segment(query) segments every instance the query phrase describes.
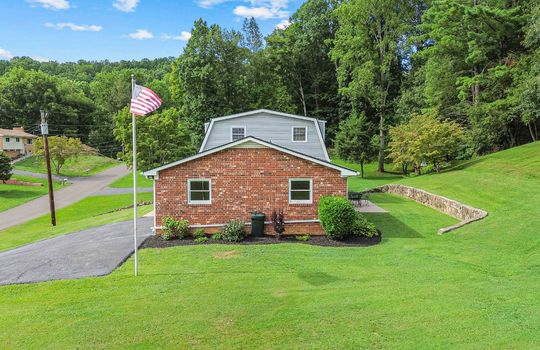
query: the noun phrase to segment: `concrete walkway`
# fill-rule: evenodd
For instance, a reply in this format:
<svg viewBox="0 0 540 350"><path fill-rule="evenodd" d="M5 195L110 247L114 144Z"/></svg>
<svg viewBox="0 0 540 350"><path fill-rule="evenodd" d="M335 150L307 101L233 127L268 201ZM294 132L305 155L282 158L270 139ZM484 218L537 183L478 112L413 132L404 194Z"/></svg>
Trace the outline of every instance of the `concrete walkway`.
<svg viewBox="0 0 540 350"><path fill-rule="evenodd" d="M72 204L97 192L116 180L128 174L128 168L124 165L120 165L108 169L97 174L87 177L71 178L72 185L61 189L55 192L55 200L56 210ZM30 220L48 213L49 209L48 194L39 198L2 212L0 212L0 230L23 223Z"/></svg>
<svg viewBox="0 0 540 350"><path fill-rule="evenodd" d="M355 209L360 212L369 213L384 213L388 212L384 209L378 206L367 200L361 200L361 205L355 205Z"/></svg>
<svg viewBox="0 0 540 350"><path fill-rule="evenodd" d="M62 279L70 279L105 275L109 274L128 258L133 252L133 228L132 221L123 221L81 231L41 241L0 253L0 285L5 284L28 283ZM143 243L145 239L151 235L152 218L139 218L138 223L138 241L139 245Z"/></svg>

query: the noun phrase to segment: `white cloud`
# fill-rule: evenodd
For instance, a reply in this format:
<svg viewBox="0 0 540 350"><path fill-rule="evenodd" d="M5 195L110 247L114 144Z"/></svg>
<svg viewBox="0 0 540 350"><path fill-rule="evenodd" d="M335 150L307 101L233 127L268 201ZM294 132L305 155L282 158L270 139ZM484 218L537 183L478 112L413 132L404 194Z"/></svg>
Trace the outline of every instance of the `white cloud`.
<svg viewBox="0 0 540 350"><path fill-rule="evenodd" d="M39 62L47 62L51 61L51 59L43 56L31 56L32 59Z"/></svg>
<svg viewBox="0 0 540 350"><path fill-rule="evenodd" d="M70 3L66 0L28 0L26 1L32 4L35 4L44 8L56 10L64 10L70 8Z"/></svg>
<svg viewBox="0 0 540 350"><path fill-rule="evenodd" d="M276 29L283 30L290 26L291 23L290 22L288 19L283 19L282 21L278 23L275 27Z"/></svg>
<svg viewBox="0 0 540 350"><path fill-rule="evenodd" d="M133 39L140 40L148 39L152 39L154 36L152 33L145 29L139 29L134 32L127 35L131 38Z"/></svg>
<svg viewBox="0 0 540 350"><path fill-rule="evenodd" d="M265 20L268 19L273 19L277 18L282 19L289 17L289 11L287 11L288 5L290 0L243 0L239 2L242 2L250 5L249 6L241 5L235 7L233 11L234 14L241 17L253 17ZM231 2L233 0L195 0L198 6L205 8L211 8L217 5L227 2Z"/></svg>
<svg viewBox="0 0 540 350"><path fill-rule="evenodd" d="M134 12L139 2L139 0L115 0L113 3L113 7L114 7L120 11L125 12Z"/></svg>
<svg viewBox="0 0 540 350"><path fill-rule="evenodd" d="M265 20L279 18L281 19L289 17L289 11L287 11L290 0L242 0L243 3L249 4L249 6L243 5L239 5L234 8L233 13L238 16L243 17L253 17ZM211 8L217 5L227 2L231 2L233 0L196 0L197 5L204 8Z"/></svg>
<svg viewBox="0 0 540 350"><path fill-rule="evenodd" d="M188 41L191 37L191 33L186 31L182 31L178 36L173 36L165 33L161 35L161 39L164 40L171 40Z"/></svg>
<svg viewBox="0 0 540 350"><path fill-rule="evenodd" d="M45 25L46 27L53 28L60 30L67 28L73 31L87 31L98 32L104 29L100 26L96 25L86 25L82 24L80 25L68 22L54 23L47 22Z"/></svg>
<svg viewBox="0 0 540 350"><path fill-rule="evenodd" d="M210 8L225 2L229 1L231 0L196 0L196 2L199 7L206 8Z"/></svg>
<svg viewBox="0 0 540 350"><path fill-rule="evenodd" d="M279 8L259 7L247 7L242 5L236 7L233 11L234 14L243 17L251 17L263 19L281 18L285 18L289 16L289 11L284 11Z"/></svg>
<svg viewBox="0 0 540 350"><path fill-rule="evenodd" d="M8 60L14 57L14 56L11 52L0 47L0 59L8 59Z"/></svg>

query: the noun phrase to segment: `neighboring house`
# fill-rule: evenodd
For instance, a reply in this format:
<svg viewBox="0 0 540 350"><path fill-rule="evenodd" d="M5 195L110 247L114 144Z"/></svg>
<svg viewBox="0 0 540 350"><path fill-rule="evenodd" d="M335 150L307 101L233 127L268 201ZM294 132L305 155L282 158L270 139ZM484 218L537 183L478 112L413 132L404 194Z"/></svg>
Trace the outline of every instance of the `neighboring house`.
<svg viewBox="0 0 540 350"><path fill-rule="evenodd" d="M15 127L11 129L0 129L0 150L6 153L10 158L14 159L26 155L34 153L34 139L38 138L36 136L25 132L23 127Z"/></svg>
<svg viewBox="0 0 540 350"><path fill-rule="evenodd" d="M250 212L263 212L266 216L265 232L273 233L270 219L273 209L284 209L286 234L323 234L317 215L319 197L327 195L347 196L347 177L357 175L356 171L330 163L324 142L324 122L316 119L266 110L257 110L214 119L206 127L206 135L198 154L145 172L145 176L154 178L155 228L159 233L164 216L187 219L193 228L203 227L207 233L219 231L224 224L233 219L240 219L250 225Z"/></svg>

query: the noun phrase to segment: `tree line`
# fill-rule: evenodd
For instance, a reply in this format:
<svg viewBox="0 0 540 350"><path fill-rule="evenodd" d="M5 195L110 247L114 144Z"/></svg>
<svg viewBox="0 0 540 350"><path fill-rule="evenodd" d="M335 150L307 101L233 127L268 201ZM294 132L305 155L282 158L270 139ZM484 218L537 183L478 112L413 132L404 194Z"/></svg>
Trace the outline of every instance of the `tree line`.
<svg viewBox="0 0 540 350"><path fill-rule="evenodd" d="M361 162L377 160L380 172L385 170L385 163L392 159L402 167L407 166L394 158L395 150L410 144L409 137L435 142L439 152L435 167L439 169L441 159L466 158L537 140L540 104L540 4L532 0L307 0L290 18L290 25L263 37L254 18L246 19L240 31L220 27L200 19L194 23L191 37L179 57L137 61L107 62L39 63L26 57L0 62L0 126L36 125L39 108L50 109L52 132L78 137L105 155L119 155L128 162L131 158L129 113L130 75L134 73L138 82L151 88L163 98L163 107L152 115L140 118L140 158L144 169L196 152L202 139L205 122L214 117L260 108L266 108L319 118L327 121L327 143L343 158ZM438 130L458 130L459 140L434 141L436 133L414 136L414 130L428 130L429 124ZM416 167L428 160L416 152L421 148L432 155L432 150L420 147L410 151L411 166ZM447 152L439 146L445 142L451 144ZM401 127L409 124L418 128Z"/></svg>

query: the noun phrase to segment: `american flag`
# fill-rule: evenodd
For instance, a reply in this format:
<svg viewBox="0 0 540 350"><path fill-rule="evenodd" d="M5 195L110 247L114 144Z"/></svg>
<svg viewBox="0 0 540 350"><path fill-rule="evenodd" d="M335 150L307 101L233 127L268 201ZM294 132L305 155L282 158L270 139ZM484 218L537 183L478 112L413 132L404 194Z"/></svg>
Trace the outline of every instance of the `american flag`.
<svg viewBox="0 0 540 350"><path fill-rule="evenodd" d="M133 89L130 110L130 112L136 115L145 115L159 108L162 102L158 95L150 89L139 85L135 85Z"/></svg>

